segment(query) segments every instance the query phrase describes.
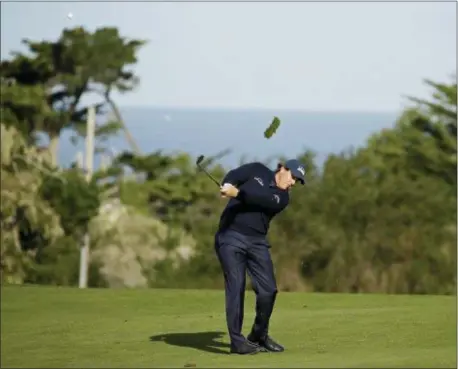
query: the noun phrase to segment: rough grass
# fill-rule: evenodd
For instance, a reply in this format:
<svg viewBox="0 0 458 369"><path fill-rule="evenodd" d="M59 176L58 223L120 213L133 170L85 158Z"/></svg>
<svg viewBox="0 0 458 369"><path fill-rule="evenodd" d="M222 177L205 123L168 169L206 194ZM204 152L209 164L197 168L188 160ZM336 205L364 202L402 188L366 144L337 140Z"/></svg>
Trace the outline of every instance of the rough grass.
<svg viewBox="0 0 458 369"><path fill-rule="evenodd" d="M329 367L338 368L375 367L456 368L456 297L447 296L408 296L280 293L271 323L271 335L288 348L283 354L264 353L248 357L229 355L224 312L224 295L222 291L164 290L82 290L67 288L35 287L3 287L1 302L1 367L248 367ZM253 318L254 295L247 293L245 332L250 328Z"/></svg>

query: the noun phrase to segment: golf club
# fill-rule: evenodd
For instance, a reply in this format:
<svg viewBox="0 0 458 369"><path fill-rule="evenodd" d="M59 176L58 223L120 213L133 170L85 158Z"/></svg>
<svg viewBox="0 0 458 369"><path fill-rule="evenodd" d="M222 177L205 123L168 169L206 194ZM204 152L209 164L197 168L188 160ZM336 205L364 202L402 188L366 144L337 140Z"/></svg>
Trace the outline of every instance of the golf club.
<svg viewBox="0 0 458 369"><path fill-rule="evenodd" d="M201 164L204 159L204 155L201 155L197 158L196 163L196 164L199 168L201 170L216 184L219 186L217 187L221 187L221 186L220 182L213 177L210 173L206 171L206 169L201 166Z"/></svg>

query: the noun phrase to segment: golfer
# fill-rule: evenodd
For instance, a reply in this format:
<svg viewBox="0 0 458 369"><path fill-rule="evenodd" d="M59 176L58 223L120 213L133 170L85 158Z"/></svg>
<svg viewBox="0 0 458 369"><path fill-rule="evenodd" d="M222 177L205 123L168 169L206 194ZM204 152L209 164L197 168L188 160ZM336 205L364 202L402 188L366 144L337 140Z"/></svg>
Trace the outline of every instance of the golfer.
<svg viewBox="0 0 458 369"><path fill-rule="evenodd" d="M274 270L269 250L270 246L266 238L271 219L286 208L289 202L289 189L298 181L304 184L305 170L298 160L293 159L278 165L277 170L273 171L259 162L245 164L228 172L223 181L220 191L222 196L230 199L221 216L219 227L215 237L215 249L224 274L225 282L225 297L227 325L231 342L230 353L245 354L254 354L262 351L280 352L285 350L268 335L269 323L277 293L277 288ZM256 315L251 332L246 339L241 332L243 323L246 271L248 271L256 297Z"/></svg>

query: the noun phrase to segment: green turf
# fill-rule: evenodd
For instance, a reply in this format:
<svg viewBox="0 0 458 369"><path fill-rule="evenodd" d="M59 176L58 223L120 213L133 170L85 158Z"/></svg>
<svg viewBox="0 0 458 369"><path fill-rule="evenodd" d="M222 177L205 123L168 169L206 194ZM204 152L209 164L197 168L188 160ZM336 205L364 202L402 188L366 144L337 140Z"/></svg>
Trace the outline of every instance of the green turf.
<svg viewBox="0 0 458 369"><path fill-rule="evenodd" d="M228 355L228 339L225 328L223 291L159 290L85 290L44 287L3 287L1 302L1 367L262 367L416 367L456 367L456 297L434 296L406 296L280 293L271 323L271 334L288 349L283 353L264 353L248 357ZM253 317L253 294L247 293L245 332L250 328Z"/></svg>

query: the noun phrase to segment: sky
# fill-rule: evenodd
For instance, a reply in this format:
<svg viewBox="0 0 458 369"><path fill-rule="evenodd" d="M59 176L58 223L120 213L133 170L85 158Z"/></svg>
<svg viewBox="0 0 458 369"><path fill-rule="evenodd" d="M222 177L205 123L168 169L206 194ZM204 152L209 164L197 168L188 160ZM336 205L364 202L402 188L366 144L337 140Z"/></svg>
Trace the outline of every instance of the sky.
<svg viewBox="0 0 458 369"><path fill-rule="evenodd" d="M135 70L141 81L136 91L123 95L113 95L121 106L145 106L211 108L258 108L327 111L399 111L406 103L406 95L428 98L430 91L422 80L448 81L456 72L456 2L428 3L406 3L384 2L375 3L259 2L244 3L238 2L189 2L133 3L121 2L9 3L1 2L1 55L4 60L12 50L22 50L21 38L56 40L62 29L83 26L90 30L105 26L117 26L124 37L145 39L149 42L138 54L139 60Z"/></svg>

